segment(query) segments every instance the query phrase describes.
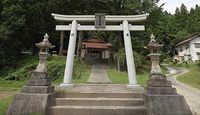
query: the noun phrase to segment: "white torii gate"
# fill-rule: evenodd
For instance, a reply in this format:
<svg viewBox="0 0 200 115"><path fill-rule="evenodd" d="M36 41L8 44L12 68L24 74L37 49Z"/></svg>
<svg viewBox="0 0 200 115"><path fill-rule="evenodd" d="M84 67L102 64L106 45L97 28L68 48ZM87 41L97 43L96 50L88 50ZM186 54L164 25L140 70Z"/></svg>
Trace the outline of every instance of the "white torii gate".
<svg viewBox="0 0 200 115"><path fill-rule="evenodd" d="M145 29L144 25L132 25L128 23L131 22L138 22L146 20L146 19L149 14L135 15L106 15L105 17L105 21L108 22L122 22L122 24L118 25L107 25L106 24L104 28L97 28L93 25L82 25L77 23L82 22L94 22L95 20L95 15L64 15L56 14L52 13L53 18L58 21L72 22L72 24L66 25L56 25L56 30L59 31L71 31L70 33L68 50L67 54L65 70L63 84L60 85L63 86L73 86L72 82L71 84L72 78L73 67L75 51L77 35L77 31L123 31L124 40L125 48L126 58L128 73L129 84L127 85L130 87L138 86L137 82L135 66L134 62L132 46L131 39L130 31L144 31Z"/></svg>

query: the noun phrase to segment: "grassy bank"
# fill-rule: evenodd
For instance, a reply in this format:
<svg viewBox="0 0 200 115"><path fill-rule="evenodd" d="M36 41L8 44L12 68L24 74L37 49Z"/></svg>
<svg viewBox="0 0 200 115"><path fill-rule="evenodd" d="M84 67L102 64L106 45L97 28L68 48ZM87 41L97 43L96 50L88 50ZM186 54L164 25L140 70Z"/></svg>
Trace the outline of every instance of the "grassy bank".
<svg viewBox="0 0 200 115"><path fill-rule="evenodd" d="M7 98L1 99L0 100L0 115L5 115L8 108L11 102L12 98L12 96L8 96Z"/></svg>
<svg viewBox="0 0 200 115"><path fill-rule="evenodd" d="M109 77L113 84L127 84L128 82L128 73L126 72L116 71L118 70L112 69L111 68L107 70L108 77ZM146 86L146 82L148 79L148 74L146 73L142 73L144 74L138 74L137 77L138 84L140 84L142 86Z"/></svg>
<svg viewBox="0 0 200 115"><path fill-rule="evenodd" d="M199 70L200 68L196 67L192 67L194 68L189 68L191 69L187 68L191 71L187 73L178 77L177 76L177 80L191 86L196 88L199 89L200 89L200 71Z"/></svg>
<svg viewBox="0 0 200 115"><path fill-rule="evenodd" d="M126 72L121 71L117 71L114 66L110 66L112 67L108 67L107 72L108 76L114 85L115 84L127 84L128 82L128 73ZM149 78L149 73L150 69L149 71L150 68L146 68L148 69L136 70L138 71L137 74L137 81L139 85L146 87L147 85L146 83ZM168 71L166 67L162 65L161 66L162 71L164 74L168 74Z"/></svg>
<svg viewBox="0 0 200 115"><path fill-rule="evenodd" d="M16 90L14 91L20 90L21 87L25 85L30 78L31 76L31 72L32 72L36 69L38 62L38 57L36 56L27 56L19 61L14 67L7 67L0 70L0 90ZM54 56L47 59L47 66L49 77L53 83L54 84L58 84L63 82L64 73L65 65L65 57ZM83 63L80 63L76 58L74 64L73 79L73 83L85 83L89 76L90 72L90 67Z"/></svg>
<svg viewBox="0 0 200 115"><path fill-rule="evenodd" d="M15 66L11 67L6 67L0 70L0 115L5 115L10 103L11 103L13 95L18 91L20 91L22 86L25 86L27 82L30 78L31 76L31 72L34 71L37 66L38 62L38 57L36 56L27 56L29 57L25 57L18 62ZM63 82L64 71L65 65L65 57L54 56L56 57L52 57L48 58L47 63L47 65L48 73L53 85L58 85ZM75 61L73 74L76 76L73 76L73 83L85 83L87 80L89 76L90 72L90 66L85 65L87 64L82 64L76 60Z"/></svg>
<svg viewBox="0 0 200 115"><path fill-rule="evenodd" d="M22 86L26 85L27 81L28 80L18 81L13 81L7 80L4 80L0 81L0 91L19 91L20 90Z"/></svg>

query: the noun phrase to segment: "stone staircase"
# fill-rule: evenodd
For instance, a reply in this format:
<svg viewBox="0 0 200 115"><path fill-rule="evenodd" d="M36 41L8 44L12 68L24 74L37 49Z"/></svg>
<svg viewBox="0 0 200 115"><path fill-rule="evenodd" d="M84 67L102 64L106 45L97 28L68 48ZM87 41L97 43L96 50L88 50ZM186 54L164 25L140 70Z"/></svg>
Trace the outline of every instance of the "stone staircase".
<svg viewBox="0 0 200 115"><path fill-rule="evenodd" d="M94 92L59 92L54 100L54 105L52 106L48 109L49 113L49 115L146 115L147 113L146 109L144 105L144 101L141 93L127 92L118 93L116 92Z"/></svg>

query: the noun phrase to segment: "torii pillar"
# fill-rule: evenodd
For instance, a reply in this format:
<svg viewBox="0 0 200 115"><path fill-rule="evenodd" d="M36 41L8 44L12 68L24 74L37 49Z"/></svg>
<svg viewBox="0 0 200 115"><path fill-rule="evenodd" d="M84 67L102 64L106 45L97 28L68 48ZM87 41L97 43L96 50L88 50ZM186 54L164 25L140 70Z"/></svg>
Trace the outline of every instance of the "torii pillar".
<svg viewBox="0 0 200 115"><path fill-rule="evenodd" d="M77 37L77 21L75 20L73 20L72 23L70 35L69 42L68 50L67 54L66 63L64 77L63 85L62 83L60 86L73 86L72 82L71 84L72 79L73 69L74 58L75 52L75 48Z"/></svg>
<svg viewBox="0 0 200 115"><path fill-rule="evenodd" d="M138 86L137 83L135 66L134 61L133 52L132 48L131 37L129 29L129 24L127 20L124 20L123 23L123 34L125 47L126 59L127 65L128 75L129 83L128 87L131 87Z"/></svg>

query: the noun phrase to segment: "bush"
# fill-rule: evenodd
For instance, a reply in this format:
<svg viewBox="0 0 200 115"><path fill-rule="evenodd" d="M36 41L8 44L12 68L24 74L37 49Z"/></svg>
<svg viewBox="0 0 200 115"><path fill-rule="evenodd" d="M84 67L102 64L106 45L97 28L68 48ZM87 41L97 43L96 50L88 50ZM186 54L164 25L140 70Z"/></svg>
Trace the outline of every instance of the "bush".
<svg viewBox="0 0 200 115"><path fill-rule="evenodd" d="M189 63L185 61L184 62L179 64L178 64L173 65L177 67L181 67L192 68L196 66L196 64L194 63Z"/></svg>
<svg viewBox="0 0 200 115"><path fill-rule="evenodd" d="M134 60L136 68L140 68L143 67L144 63L145 63L144 56L143 56L137 52L132 53L134 54Z"/></svg>
<svg viewBox="0 0 200 115"><path fill-rule="evenodd" d="M167 57L164 59L163 58L163 62L168 64L172 62L173 62L173 61L172 57L169 56Z"/></svg>
<svg viewBox="0 0 200 115"><path fill-rule="evenodd" d="M84 76L84 71L85 73L84 69L85 70L83 65L79 59L77 58L75 58L74 62L73 75L73 79L81 79L82 76Z"/></svg>
<svg viewBox="0 0 200 115"><path fill-rule="evenodd" d="M57 56L53 57L52 57L48 59L47 66L48 71L50 79L53 81L57 80L61 78L61 80L64 76L65 66L66 63L64 58ZM81 78L84 74L84 69L83 65L78 58L76 58L74 59L73 74L73 79L81 79Z"/></svg>
<svg viewBox="0 0 200 115"><path fill-rule="evenodd" d="M20 68L21 69L18 69L15 71L8 74L5 78L5 80L14 80L19 81L20 80L24 80L30 77L31 76L31 72L36 68L37 64L35 63L36 62L32 63Z"/></svg>
<svg viewBox="0 0 200 115"><path fill-rule="evenodd" d="M35 70L37 66L38 62L38 58L32 57L33 58L28 57L28 59L24 59L20 61L21 63L22 64L17 64L19 65L15 68L9 68L10 70L7 75L3 78L0 77L2 80L12 80L19 81L26 80L31 77L31 72ZM54 57L49 57L47 61L47 68L49 76L49 78L53 81L60 79L62 79L64 75L65 65L65 58L64 58L57 56L52 56ZM81 79L81 78L84 74L84 69L85 71L83 64L77 59L79 58L75 58L74 62L73 75L73 79Z"/></svg>
<svg viewBox="0 0 200 115"><path fill-rule="evenodd" d="M49 78L53 81L57 80L58 79L63 77L64 73L65 63L56 63L56 61L53 61L47 64L47 68L49 76Z"/></svg>
<svg viewBox="0 0 200 115"><path fill-rule="evenodd" d="M200 60L199 60L196 62L196 65L199 69L200 67Z"/></svg>

